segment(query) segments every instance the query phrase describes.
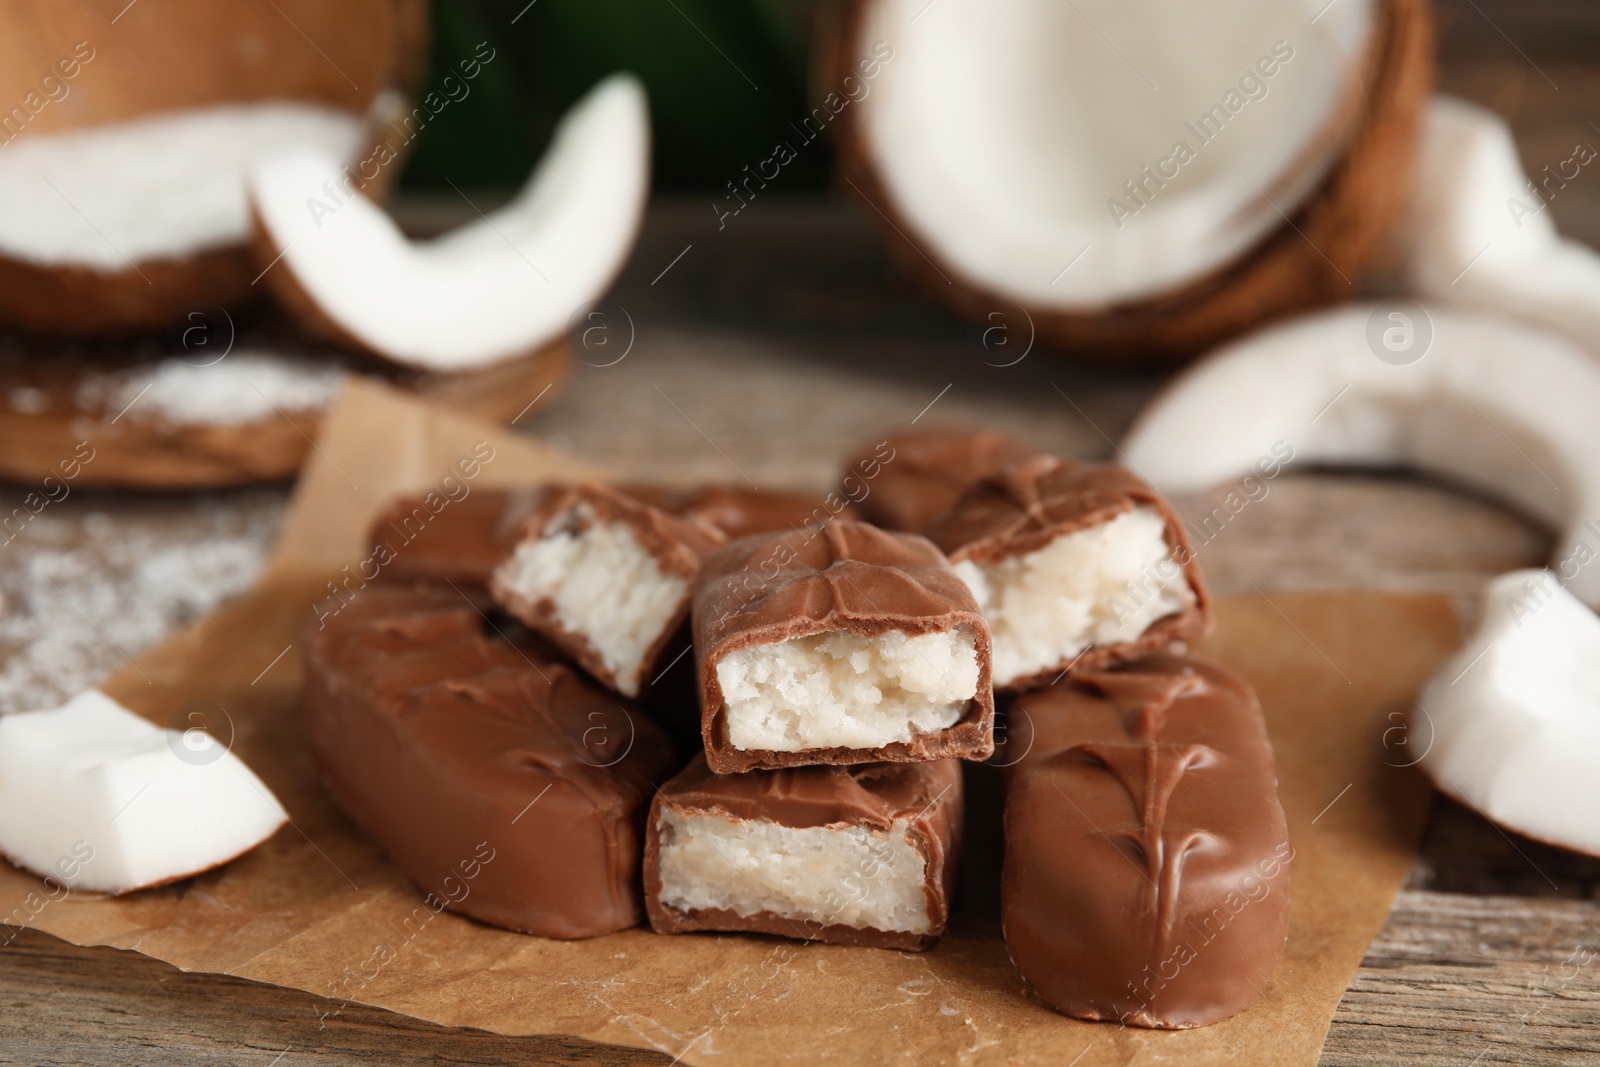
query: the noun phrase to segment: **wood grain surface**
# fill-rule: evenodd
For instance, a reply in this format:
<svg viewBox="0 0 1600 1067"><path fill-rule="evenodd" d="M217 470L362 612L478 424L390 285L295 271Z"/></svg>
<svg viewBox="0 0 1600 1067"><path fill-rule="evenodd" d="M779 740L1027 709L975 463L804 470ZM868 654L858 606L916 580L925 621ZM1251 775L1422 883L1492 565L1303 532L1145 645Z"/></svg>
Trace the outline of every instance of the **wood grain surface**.
<svg viewBox="0 0 1600 1067"><path fill-rule="evenodd" d="M861 211L847 202L783 199L776 190L719 229L710 198L658 203L628 273L579 338L580 366L562 403L519 424L560 446L640 477L672 482L745 481L760 485L824 485L855 440L909 420L990 423L1068 455L1103 457L1162 376L1086 370L1026 347L1026 325L997 308L999 333L972 328L915 296L894 277ZM1462 806L1440 799L1407 887L1342 1002L1322 1055L1324 1064L1600 1063L1600 863L1503 832ZM0 1064L290 1064L431 1063L668 1064L667 1057L557 1037L510 1039L479 1030L447 1030L375 1009L338 1005L295 991L179 970L133 953L74 947L37 933L1 928L0 990ZM1450 488L1405 477L1290 471L1200 550L1202 564L1219 591L1351 586L1443 591L1467 601L1488 574L1541 561L1549 535L1503 509ZM1600 7L1582 0L1453 0L1440 4L1444 88L1489 104L1511 117L1529 171L1566 158L1577 141L1600 144ZM218 516L245 516L249 537L233 532L238 558L207 578L213 599L245 582L283 508L281 489L175 497L73 493L0 549L0 653L15 657L28 624L70 615L38 580L74 567L114 585L141 565L115 542L191 545L220 529ZM115 647L89 631L83 647L53 646L37 659L42 677L68 690L113 670L156 636L207 609L212 601L197 591ZM1600 244L1600 172L1585 172L1552 202L1552 212L1565 231ZM463 204L413 202L418 223L461 218ZM1177 501L1188 517L1206 515L1217 501L1205 494ZM88 619L117 605L69 604ZM28 487L0 490L7 512Z"/></svg>

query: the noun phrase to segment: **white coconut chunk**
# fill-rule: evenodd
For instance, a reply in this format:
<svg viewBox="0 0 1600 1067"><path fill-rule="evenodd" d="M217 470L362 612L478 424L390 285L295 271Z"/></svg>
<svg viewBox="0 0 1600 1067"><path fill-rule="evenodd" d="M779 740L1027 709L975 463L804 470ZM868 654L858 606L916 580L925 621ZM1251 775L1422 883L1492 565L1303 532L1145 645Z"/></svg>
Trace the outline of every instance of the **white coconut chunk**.
<svg viewBox="0 0 1600 1067"><path fill-rule="evenodd" d="M1441 789L1472 804L1493 821L1536 839L1600 856L1600 692L1600 617L1570 594L1551 570L1520 570L1503 575L1486 586L1481 623L1463 648L1439 670L1422 694L1404 738Z"/></svg>
<svg viewBox="0 0 1600 1067"><path fill-rule="evenodd" d="M376 205L347 188L337 160L314 150L289 151L260 161L249 175L253 203L265 235L283 255L273 271L285 271L325 317L370 351L403 364L441 370L459 369L523 355L563 334L578 313L598 299L623 265L636 237L649 188L649 121L644 89L632 75L615 75L597 86L562 119L548 152L524 187L507 206L430 241L411 242Z"/></svg>
<svg viewBox="0 0 1600 1067"><path fill-rule="evenodd" d="M1558 534L1551 565L1560 569L1590 559L1600 541L1600 373L1592 355L1560 336L1512 319L1434 304L1412 307L1370 303L1340 307L1274 323L1216 350L1184 372L1141 412L1118 450L1128 463L1165 494L1197 491L1260 471L1267 461L1326 466L1388 469L1403 467L1430 472L1511 504L1548 523ZM1584 602L1600 606L1600 565L1574 568L1570 588ZM1407 346L1389 353L1382 332L1389 331Z"/></svg>
<svg viewBox="0 0 1600 1067"><path fill-rule="evenodd" d="M539 536L520 543L495 576L511 592L533 603L548 601L553 607L555 621L566 630L583 636L613 674L618 690L632 697L641 689L644 657L678 615L688 594L688 579L665 572L625 522L599 520L590 505L580 503L541 531Z"/></svg>
<svg viewBox="0 0 1600 1067"><path fill-rule="evenodd" d="M252 158L296 146L314 147L342 164L351 161L359 151L367 121L360 115L303 103L267 102L225 105L160 114L123 123L57 133L29 133L0 149L0 254L40 265L82 267L117 273L140 261L183 258L201 251L243 243L249 235L250 216L243 171Z"/></svg>
<svg viewBox="0 0 1600 1067"><path fill-rule="evenodd" d="M716 814L687 812L664 808L658 826L661 903L679 911L725 909L743 918L764 911L792 920L895 932L928 933L931 926L924 889L927 877L925 858L912 842L907 821L897 819L888 830L846 825L794 828L768 820L739 820Z"/></svg>
<svg viewBox="0 0 1600 1067"><path fill-rule="evenodd" d="M1592 347L1600 330L1600 254L1580 242L1559 235L1547 206L1574 180L1582 182L1595 164L1595 149L1583 142L1575 146L1567 158L1555 160L1539 174L1537 184L1524 172L1510 125L1497 113L1457 98L1440 94L1430 106L1420 143L1406 268L1409 282L1422 295L1537 323Z"/></svg>
<svg viewBox="0 0 1600 1067"><path fill-rule="evenodd" d="M1101 524L1055 538L1043 548L986 565L963 560L953 566L973 593L993 635L992 674L995 686L1003 686L1072 660L1090 646L1103 646L1134 640L1155 621L1193 605L1194 593L1165 540L1165 521L1156 509L1142 505Z"/></svg>
<svg viewBox="0 0 1600 1067"><path fill-rule="evenodd" d="M855 51L882 61L857 102L861 133L889 201L879 208L895 215L914 244L976 285L1029 304L1059 310L1089 310L1165 292L1221 267L1282 226L1326 173L1345 144L1336 130L1352 76L1375 22L1371 0L1235 0L1226 4L1169 4L1156 0L939 0L879 0L866 6Z"/></svg>
<svg viewBox="0 0 1600 1067"><path fill-rule="evenodd" d="M118 893L188 877L227 862L266 840L288 819L282 805L241 759L209 734L161 729L92 688L58 708L0 716L0 851L14 863L73 888Z"/></svg>
<svg viewBox="0 0 1600 1067"><path fill-rule="evenodd" d="M717 661L716 672L725 707L729 743L736 749L790 751L835 747L871 749L945 729L959 722L976 694L980 674L974 635L966 626L913 636L894 629L871 637L834 630L736 650Z"/></svg>

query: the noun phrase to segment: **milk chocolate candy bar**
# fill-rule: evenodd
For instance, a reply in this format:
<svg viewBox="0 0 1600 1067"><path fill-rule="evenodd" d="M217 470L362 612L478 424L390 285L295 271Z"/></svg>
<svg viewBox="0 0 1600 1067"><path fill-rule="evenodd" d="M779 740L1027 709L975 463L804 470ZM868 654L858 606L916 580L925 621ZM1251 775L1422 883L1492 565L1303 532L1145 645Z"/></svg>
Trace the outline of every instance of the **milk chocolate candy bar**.
<svg viewBox="0 0 1600 1067"><path fill-rule="evenodd" d="M920 950L931 946L945 929L955 882L963 806L959 761L808 767L718 775L700 758L660 790L652 806L646 836L644 885L650 923L657 932L748 931L852 945Z"/></svg>
<svg viewBox="0 0 1600 1067"><path fill-rule="evenodd" d="M1002 891L1004 937L1013 961L1040 997L1065 1014L1147 1027L1184 1028L1213 1023L1243 1010L1264 989L1284 949L1289 920L1291 847L1276 791L1273 755L1256 699L1246 682L1207 662L1160 654L1116 669L1078 674L1056 686L1019 697L1012 711L1013 729L1031 728L1032 747L1007 773Z"/></svg>
<svg viewBox="0 0 1600 1067"><path fill-rule="evenodd" d="M379 563L382 580L409 585L419 580L447 582L477 590L486 589L494 569L510 551L521 519L531 510L539 491L478 488L461 500L450 500L437 493L398 496L375 522L369 534L369 558Z"/></svg>
<svg viewBox="0 0 1600 1067"><path fill-rule="evenodd" d="M716 774L801 765L987 757L992 751L993 696L989 678L989 633L971 595L935 546L920 536L884 531L863 522L833 522L819 528L743 538L708 557L695 584L693 632L701 694L702 730L709 766Z"/></svg>
<svg viewBox="0 0 1600 1067"><path fill-rule="evenodd" d="M756 489L724 485L708 485L686 490L680 490L630 483L616 487L619 491L642 502L681 517L698 519L715 527L731 541L752 534L804 528L840 519L858 518L851 503L836 493L822 496L800 492Z"/></svg>
<svg viewBox="0 0 1600 1067"><path fill-rule="evenodd" d="M601 486L549 487L517 529L514 546L493 573L489 587L499 605L574 658L599 681L626 696L637 696L651 677L689 612L691 586L703 557L725 540L719 532L698 520L679 518Z"/></svg>
<svg viewBox="0 0 1600 1067"><path fill-rule="evenodd" d="M667 739L651 721L529 644L524 648L485 633L482 615L454 592L373 586L335 612L322 612L304 628L305 710L310 746L319 773L332 796L421 889L434 911L446 907L487 923L552 938L590 938L638 924L644 916L639 890L643 823L654 788L676 767Z"/></svg>
<svg viewBox="0 0 1600 1067"><path fill-rule="evenodd" d="M1200 637L1210 628L1209 595L1178 515L1135 473L1115 464L1074 462L1040 454L979 481L924 531L947 555L976 598L993 632L994 685L1005 693L1051 682L1067 669L1096 669L1167 648L1172 642Z"/></svg>
<svg viewBox="0 0 1600 1067"><path fill-rule="evenodd" d="M908 431L865 444L847 461L842 480L843 495L855 501L862 518L884 528L919 533L976 481L1039 453L1037 449L992 430L965 430L949 428L928 428Z"/></svg>

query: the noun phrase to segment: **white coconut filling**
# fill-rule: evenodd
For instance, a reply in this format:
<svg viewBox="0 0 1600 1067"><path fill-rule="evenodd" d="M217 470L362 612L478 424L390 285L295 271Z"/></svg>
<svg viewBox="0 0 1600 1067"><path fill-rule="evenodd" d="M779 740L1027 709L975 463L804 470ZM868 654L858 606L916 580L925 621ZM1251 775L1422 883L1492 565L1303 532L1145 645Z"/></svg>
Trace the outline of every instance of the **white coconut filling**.
<svg viewBox="0 0 1600 1067"><path fill-rule="evenodd" d="M246 240L251 222L243 171L253 157L297 146L315 147L343 163L355 159L367 121L361 115L300 103L274 102L226 105L162 114L124 123L56 133L27 133L0 151L0 253L38 264L79 266L109 272L130 270L130 264L153 259L173 259Z"/></svg>
<svg viewBox="0 0 1600 1067"><path fill-rule="evenodd" d="M886 187L888 204L914 242L979 285L1052 308L1081 309L1158 294L1226 264L1283 223L1325 173L1344 141L1328 133L1375 21L1372 0L1233 0L1226 4L1172 4L1156 0L939 0L881 0L867 6L854 52L879 59L873 78L847 79L872 164Z"/></svg>
<svg viewBox="0 0 1600 1067"><path fill-rule="evenodd" d="M724 702L729 743L744 750L793 751L830 747L875 748L945 729L959 721L976 693L980 674L974 635L968 627L913 636L894 630L870 637L835 630L741 649L719 659L715 670Z"/></svg>
<svg viewBox="0 0 1600 1067"><path fill-rule="evenodd" d="M667 808L658 823L661 902L675 910L725 909L743 918L764 911L792 920L896 932L925 933L931 930L924 890L927 876L925 858L911 841L906 820L896 820L887 832L847 825L795 828L767 820L738 820L719 815L686 813Z"/></svg>
<svg viewBox="0 0 1600 1067"><path fill-rule="evenodd" d="M598 520L591 506L580 504L545 528L539 537L521 542L495 575L510 591L532 602L551 601L556 623L585 638L615 677L616 687L627 696L638 695L644 657L677 615L689 587L686 578L665 573L626 523Z"/></svg>
<svg viewBox="0 0 1600 1067"><path fill-rule="evenodd" d="M992 677L998 687L1068 662L1091 645L1107 645L1136 639L1151 623L1194 603L1194 593L1165 540L1165 521L1153 507L1137 507L1105 523L1058 537L1039 550L986 565L961 560L954 567L971 590L990 626L993 644Z"/></svg>

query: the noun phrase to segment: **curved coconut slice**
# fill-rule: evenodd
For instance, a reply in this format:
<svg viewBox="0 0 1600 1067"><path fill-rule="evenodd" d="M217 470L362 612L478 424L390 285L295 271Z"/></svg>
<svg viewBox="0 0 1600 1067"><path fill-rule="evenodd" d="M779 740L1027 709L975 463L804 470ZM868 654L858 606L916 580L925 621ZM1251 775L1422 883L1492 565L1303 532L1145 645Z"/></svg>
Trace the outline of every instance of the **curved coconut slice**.
<svg viewBox="0 0 1600 1067"><path fill-rule="evenodd" d="M1313 315L1257 332L1212 354L1180 377L1141 412L1121 448L1126 461L1164 493L1196 491L1245 475L1262 458L1287 443L1297 464L1386 468L1412 467L1440 475L1520 507L1557 530L1556 567L1590 559L1600 544L1600 369L1587 354L1561 337L1514 321L1435 306L1396 311L1391 304L1360 304ZM1570 588L1587 603L1600 604L1600 566L1579 568ZM1409 337L1416 355L1384 349L1385 334L1397 342Z"/></svg>
<svg viewBox="0 0 1600 1067"><path fill-rule="evenodd" d="M1537 187L1525 175L1509 125L1493 112L1450 96L1436 96L1426 119L1417 172L1407 271L1412 287L1428 297L1500 312L1550 327L1593 349L1600 334L1600 255L1582 243L1559 236L1545 202L1596 157L1594 149L1580 143L1569 158L1547 167Z"/></svg>
<svg viewBox="0 0 1600 1067"><path fill-rule="evenodd" d="M74 888L118 894L186 878L226 863L269 838L288 818L279 801L234 753L223 749L209 735L160 729L99 691L88 690L57 709L0 716L0 851L15 864Z"/></svg>
<svg viewBox="0 0 1600 1067"><path fill-rule="evenodd" d="M597 300L620 270L638 233L648 187L649 132L647 106L641 82L629 75L616 75L599 84L564 117L547 155L522 191L505 208L433 240L409 243L389 216L351 190L328 155L303 149L262 160L250 173L250 189L264 247L262 262L277 261L267 274L280 298L307 322L375 354L400 363L437 370L474 367L524 354L562 334L577 311Z"/></svg>
<svg viewBox="0 0 1600 1067"><path fill-rule="evenodd" d="M1600 617L1565 590L1555 574L1546 570L1521 570L1502 575L1485 588L1481 623L1462 649L1440 669L1421 694L1406 741L1427 747L1420 764L1443 791L1465 801L1492 820L1537 840L1600 856L1600 746Z"/></svg>
<svg viewBox="0 0 1600 1067"><path fill-rule="evenodd" d="M828 79L852 99L837 110L847 174L911 251L901 255L940 293L974 315L1023 308L1046 341L1138 353L1187 352L1276 311L1347 294L1404 197L1390 188L1408 164L1408 141L1429 82L1429 25L1422 5L1411 0L1232 0L1225 8L1098 0L1074 4L1027 0L996 6L976 0L856 0Z"/></svg>

